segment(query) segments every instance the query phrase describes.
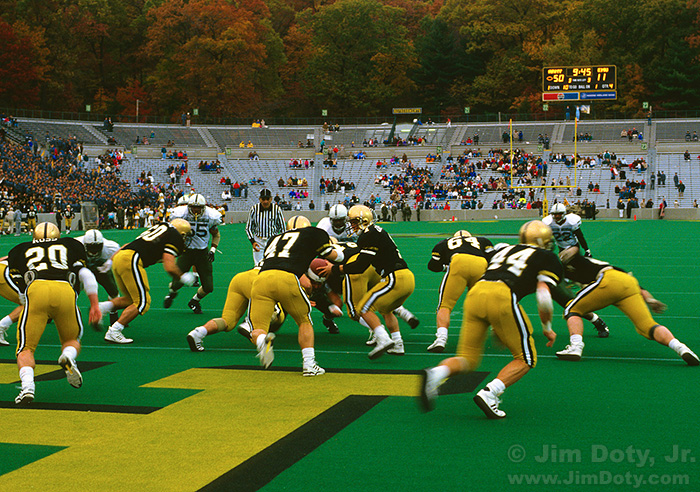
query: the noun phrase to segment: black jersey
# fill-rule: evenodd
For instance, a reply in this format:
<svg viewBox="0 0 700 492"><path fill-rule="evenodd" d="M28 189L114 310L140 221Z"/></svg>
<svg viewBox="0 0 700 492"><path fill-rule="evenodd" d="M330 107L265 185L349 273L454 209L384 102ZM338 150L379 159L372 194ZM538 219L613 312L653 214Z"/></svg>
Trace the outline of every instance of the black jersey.
<svg viewBox="0 0 700 492"><path fill-rule="evenodd" d="M428 269L435 272L443 271L449 264L452 257L456 254L467 254L484 258L489 259L493 250L493 244L489 239L482 237L452 237L441 241L433 248L431 258L428 263Z"/></svg>
<svg viewBox="0 0 700 492"><path fill-rule="evenodd" d="M73 238L67 237L53 239L35 240L17 245L8 253L8 269L13 281L22 291L26 290L28 278L51 280L64 280L70 282L77 291L79 284L77 275L81 268L85 266L87 262L86 253L82 243ZM25 277L26 272L32 272L29 276Z"/></svg>
<svg viewBox="0 0 700 492"><path fill-rule="evenodd" d="M538 281L545 281L553 287L563 279L563 267L557 256L552 251L525 244L517 244L499 250L491 259L482 280L495 281L500 280L507 284L516 295L517 299L520 300L529 294L535 292Z"/></svg>
<svg viewBox="0 0 700 492"><path fill-rule="evenodd" d="M176 257L182 253L185 249L184 240L179 231L167 223L159 223L146 230L133 241L124 246L123 249L134 250L139 254L144 268L152 265L162 260L163 253L169 253Z"/></svg>
<svg viewBox="0 0 700 492"><path fill-rule="evenodd" d="M264 256L261 271L272 270L282 270L295 274L298 278L307 271L312 260L318 256L325 257L333 250L328 233L324 230L312 226L287 231L268 240L264 250Z"/></svg>
<svg viewBox="0 0 700 492"><path fill-rule="evenodd" d="M602 270L612 268L627 273L623 270L613 266L606 262L592 258L575 255L567 265L565 271L566 278L573 282L577 282L581 284L588 284L594 282Z"/></svg>
<svg viewBox="0 0 700 492"><path fill-rule="evenodd" d="M347 262L343 268L344 272L349 274L362 273L371 265L375 268L379 275L383 277L395 271L408 268L407 264L401 255L396 245L390 235L380 227L373 223L363 231L360 235L357 242L360 252L354 261Z"/></svg>

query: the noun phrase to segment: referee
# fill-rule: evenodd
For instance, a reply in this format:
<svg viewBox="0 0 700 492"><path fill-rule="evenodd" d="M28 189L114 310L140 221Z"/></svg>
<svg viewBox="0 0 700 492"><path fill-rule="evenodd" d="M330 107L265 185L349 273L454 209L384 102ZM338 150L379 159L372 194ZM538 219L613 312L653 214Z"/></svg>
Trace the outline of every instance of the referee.
<svg viewBox="0 0 700 492"><path fill-rule="evenodd" d="M263 251L267 241L269 238L282 233L286 230L286 224L281 210L279 206L272 202L271 191L265 188L260 191L259 204L254 205L251 209L246 227L246 233L253 248L253 258L256 265L263 259Z"/></svg>

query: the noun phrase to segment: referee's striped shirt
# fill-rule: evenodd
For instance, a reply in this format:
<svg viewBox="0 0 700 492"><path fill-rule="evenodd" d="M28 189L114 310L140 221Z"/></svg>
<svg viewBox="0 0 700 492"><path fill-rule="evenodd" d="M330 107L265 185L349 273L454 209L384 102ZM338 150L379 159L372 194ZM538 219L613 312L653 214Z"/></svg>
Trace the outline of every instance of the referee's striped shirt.
<svg viewBox="0 0 700 492"><path fill-rule="evenodd" d="M272 202L269 209L263 209L260 202L252 207L249 216L246 227L246 233L251 242L255 237L268 238L283 233L286 229L286 224L280 207L276 204Z"/></svg>

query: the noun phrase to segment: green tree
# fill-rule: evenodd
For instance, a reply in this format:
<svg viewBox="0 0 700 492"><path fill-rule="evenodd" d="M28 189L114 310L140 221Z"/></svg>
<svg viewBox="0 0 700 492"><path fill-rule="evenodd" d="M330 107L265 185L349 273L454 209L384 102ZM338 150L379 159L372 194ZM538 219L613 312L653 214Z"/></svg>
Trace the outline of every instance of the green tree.
<svg viewBox="0 0 700 492"><path fill-rule="evenodd" d="M289 45L296 51L288 52L288 57L298 63L288 77L293 79L295 74L302 79L300 86L307 96L303 102L308 109L328 108L333 114L352 115L368 115L385 114L396 103L402 101L405 105L405 95L415 87L409 75L416 65L415 49L403 24L404 10L387 6L376 0L340 0L332 4L323 6L315 13L309 8L299 16L297 27L289 38Z"/></svg>

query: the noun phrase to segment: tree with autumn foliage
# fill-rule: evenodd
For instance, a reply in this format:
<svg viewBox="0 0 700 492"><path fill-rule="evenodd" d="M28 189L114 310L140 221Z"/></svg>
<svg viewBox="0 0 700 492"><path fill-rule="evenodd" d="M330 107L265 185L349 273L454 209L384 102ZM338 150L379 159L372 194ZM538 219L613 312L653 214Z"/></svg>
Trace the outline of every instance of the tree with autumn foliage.
<svg viewBox="0 0 700 492"><path fill-rule="evenodd" d="M200 114L212 116L245 116L257 114L283 93L278 72L285 61L281 39L271 27L269 8L261 1L232 2L224 0L165 0L161 5L148 12L150 22L145 49L154 66L146 83L152 100L165 114L175 114L191 108L199 108Z"/></svg>

